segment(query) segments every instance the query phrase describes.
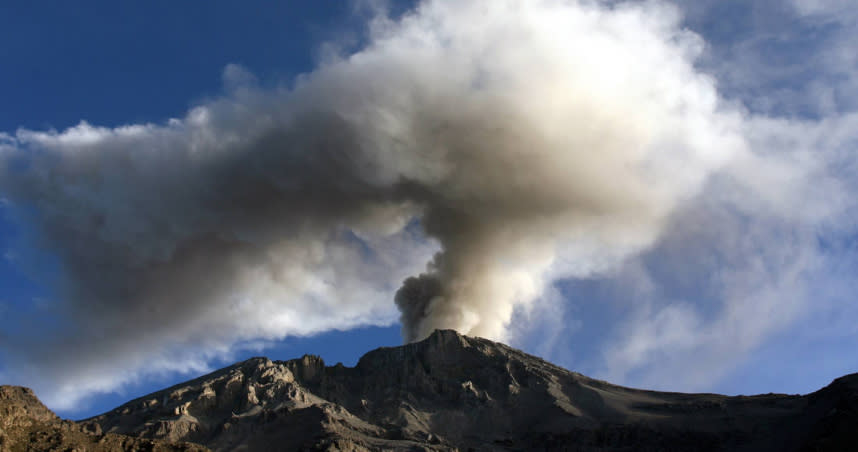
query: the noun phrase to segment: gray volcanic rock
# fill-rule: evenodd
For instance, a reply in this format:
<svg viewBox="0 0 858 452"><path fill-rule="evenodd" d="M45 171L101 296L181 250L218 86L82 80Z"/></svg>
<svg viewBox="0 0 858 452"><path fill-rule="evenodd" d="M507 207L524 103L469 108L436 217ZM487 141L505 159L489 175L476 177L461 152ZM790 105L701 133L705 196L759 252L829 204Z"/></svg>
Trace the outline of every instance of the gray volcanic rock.
<svg viewBox="0 0 858 452"><path fill-rule="evenodd" d="M155 439L194 441L218 451L317 450L552 450L587 451L822 451L846 450L858 443L858 375L843 377L822 390L807 396L769 394L750 397L656 392L625 388L574 373L502 344L438 330L424 341L397 347L376 349L363 356L355 367L327 366L315 355L284 362L255 358L133 401L91 420L107 431Z"/></svg>
<svg viewBox="0 0 858 452"><path fill-rule="evenodd" d="M208 445L215 450L295 450L316 445L348 444L347 450L365 450L350 444L365 444L369 447L411 447L407 441L386 442L384 430L353 415L341 406L314 395L297 381L292 369L296 369L298 375L312 378L316 369L326 369L319 358L306 356L300 360L277 364L266 358L254 358L191 381L130 402L110 412L92 419L107 431L118 432L149 438L190 441Z"/></svg>
<svg viewBox="0 0 858 452"><path fill-rule="evenodd" d="M99 425L94 423L78 423L60 419L39 401L29 388L10 386L0 386L0 452L48 451L79 452L89 451L96 452L120 451L131 452L203 452L209 449L199 445L181 442L175 443L109 433L103 433Z"/></svg>

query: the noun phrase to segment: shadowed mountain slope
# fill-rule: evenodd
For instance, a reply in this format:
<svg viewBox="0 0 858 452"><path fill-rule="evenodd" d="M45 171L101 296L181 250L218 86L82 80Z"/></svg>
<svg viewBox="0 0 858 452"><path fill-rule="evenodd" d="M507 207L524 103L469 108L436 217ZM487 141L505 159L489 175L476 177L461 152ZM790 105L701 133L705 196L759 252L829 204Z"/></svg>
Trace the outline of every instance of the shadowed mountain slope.
<svg viewBox="0 0 858 452"><path fill-rule="evenodd" d="M90 420L108 431L155 439L198 442L218 451L237 450L531 450L607 451L844 451L858 443L858 375L844 376L822 390L806 396L775 394L731 397L713 394L667 393L626 388L585 377L499 343L439 330L423 341L398 347L376 349L363 356L355 367L328 366L315 355L283 362L256 357L188 382L142 397Z"/></svg>

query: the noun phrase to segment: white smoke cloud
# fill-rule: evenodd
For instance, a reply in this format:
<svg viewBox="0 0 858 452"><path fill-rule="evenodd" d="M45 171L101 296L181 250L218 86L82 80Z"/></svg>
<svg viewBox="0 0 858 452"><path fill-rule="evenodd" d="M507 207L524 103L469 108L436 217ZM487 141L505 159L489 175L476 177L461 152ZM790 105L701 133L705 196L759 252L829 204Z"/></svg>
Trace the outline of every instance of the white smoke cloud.
<svg viewBox="0 0 858 452"><path fill-rule="evenodd" d="M328 58L314 71L298 78L293 89L266 90L254 87L252 77L235 66L226 70L230 93L166 123L104 128L85 123L61 132L21 130L2 141L3 165L0 187L44 248L57 256L61 270L52 314L62 318L63 329L43 337L19 335L5 345L18 377L41 375L29 382L55 407L69 407L87 393L112 390L139 372L189 371L247 341L392 322L399 307L405 340L420 339L438 327L504 340L514 311L538 301L548 283L559 277L584 277L608 270L655 243L679 208L696 198L712 174L736 159L748 159L743 115L722 104L713 79L694 67L704 45L698 36L681 28L677 10L659 2L616 4L548 0L480 2L425 1L399 19L375 18L365 48L347 56Z"/></svg>
<svg viewBox="0 0 858 452"><path fill-rule="evenodd" d="M684 14L682 25L700 31L706 40L696 66L716 79L720 95L743 111L739 128L747 151L735 153L695 194L679 202L660 229L657 239L638 252L612 256L610 247L557 251L555 265L586 265L601 271L582 270L554 273L570 277L557 282L565 297L542 296L540 302L520 311L524 324L513 325L513 341L525 350L537 350L552 361L618 383L670 390L735 390L738 386L718 386L743 370L742 390L811 391L845 372L853 372L856 361L821 349L782 364L780 371L813 375L798 386L795 378L779 379L775 386L760 385L761 370L752 364L773 357L760 355L762 348L788 347L773 342L811 348L810 341L834 344L857 340L853 305L854 241L858 216L852 194L858 189L855 83L855 45L858 29L848 5L835 2L773 2L766 0L731 2L709 1L678 2Z"/></svg>
<svg viewBox="0 0 858 452"><path fill-rule="evenodd" d="M810 391L846 372L854 372L855 360L831 353L818 344L855 341L852 277L857 208L852 195L858 188L856 113L855 45L858 29L848 2L775 2L756 0L745 2L706 1L682 3L687 25L703 31L708 43L700 65L717 78L722 95L750 107L742 127L749 151L730 161L695 198L675 212L656 244L598 282L623 294L623 300L593 299L591 303L623 303L628 309L615 318L599 349L601 368L588 361L592 372L616 382L673 390L720 390L718 384L743 365L747 385L765 371L753 368L762 358L760 350L776 342L818 347L811 355L792 355L779 371L812 374L814 379L797 388L795 379L783 378L783 387L759 386L754 390Z"/></svg>

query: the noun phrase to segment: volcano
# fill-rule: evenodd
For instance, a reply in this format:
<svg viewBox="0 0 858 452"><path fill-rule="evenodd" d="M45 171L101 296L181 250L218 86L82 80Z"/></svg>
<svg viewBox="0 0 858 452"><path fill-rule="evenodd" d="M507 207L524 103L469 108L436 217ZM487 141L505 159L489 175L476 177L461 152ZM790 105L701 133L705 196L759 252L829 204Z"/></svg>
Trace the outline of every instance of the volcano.
<svg viewBox="0 0 858 452"><path fill-rule="evenodd" d="M397 347L378 348L364 355L355 367L327 366L320 357L310 355L287 361L252 358L204 376L134 400L104 414L74 424L81 435L116 438L127 437L133 447L141 447L139 441L164 448L203 445L215 451L277 451L300 450L352 451L400 450L429 451L561 450L574 451L849 451L858 443L858 374L843 376L819 391L806 395L769 394L752 396L658 392L622 387L575 373L505 345L480 338L464 336L450 330L438 330L422 341ZM29 409L40 416L39 422L59 422L45 409ZM8 433L4 444L16 444ZM0 413L7 424L11 412Z"/></svg>

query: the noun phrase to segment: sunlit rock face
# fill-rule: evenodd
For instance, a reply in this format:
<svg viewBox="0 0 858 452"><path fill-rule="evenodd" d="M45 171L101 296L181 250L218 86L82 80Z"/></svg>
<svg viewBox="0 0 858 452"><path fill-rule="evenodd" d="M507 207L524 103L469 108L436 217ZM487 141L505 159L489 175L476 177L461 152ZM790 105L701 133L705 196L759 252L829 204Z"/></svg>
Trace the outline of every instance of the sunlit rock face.
<svg viewBox="0 0 858 452"><path fill-rule="evenodd" d="M116 451L129 452L204 452L209 450L202 446L185 442L170 442L103 432L99 424L90 422L76 422L62 420L41 403L29 388L10 386L0 386L0 452L37 451L83 451L104 452Z"/></svg>
<svg viewBox="0 0 858 452"><path fill-rule="evenodd" d="M858 375L844 377L808 396L774 394L732 397L712 394L667 393L624 388L574 373L499 343L462 335L450 330L438 330L425 340L398 347L376 349L363 356L355 367L326 366L321 358L308 355L288 362L254 358L191 381L145 396L91 420L107 431L154 439L194 441L218 451L319 450L562 450L601 451L638 450L664 451L675 450L747 451L840 450L858 439L853 427L858 421Z"/></svg>

